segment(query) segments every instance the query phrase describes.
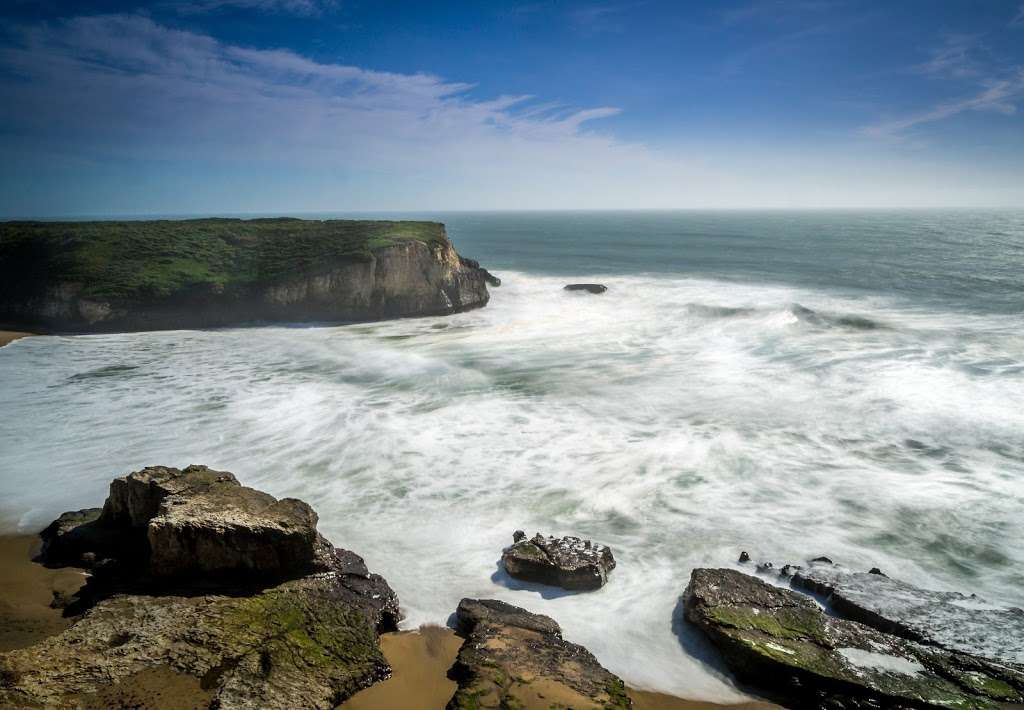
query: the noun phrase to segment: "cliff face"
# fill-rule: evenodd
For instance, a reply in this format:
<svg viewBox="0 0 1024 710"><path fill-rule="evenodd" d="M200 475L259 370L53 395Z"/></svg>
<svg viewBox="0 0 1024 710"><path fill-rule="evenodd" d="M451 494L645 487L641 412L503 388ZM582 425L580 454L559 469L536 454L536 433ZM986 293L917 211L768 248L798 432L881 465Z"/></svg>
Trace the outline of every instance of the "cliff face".
<svg viewBox="0 0 1024 710"><path fill-rule="evenodd" d="M33 282L33 287L0 296L0 325L57 332L103 332L210 327L279 322L345 322L446 314L484 306L489 298L486 282L490 275L471 260L461 258L441 230L441 238L427 242L414 239L400 240L370 249L358 258L330 258L268 278L256 278L244 283L191 283L168 294L140 294L128 297L96 298L87 283L52 278L52 270L42 270L44 283Z"/></svg>

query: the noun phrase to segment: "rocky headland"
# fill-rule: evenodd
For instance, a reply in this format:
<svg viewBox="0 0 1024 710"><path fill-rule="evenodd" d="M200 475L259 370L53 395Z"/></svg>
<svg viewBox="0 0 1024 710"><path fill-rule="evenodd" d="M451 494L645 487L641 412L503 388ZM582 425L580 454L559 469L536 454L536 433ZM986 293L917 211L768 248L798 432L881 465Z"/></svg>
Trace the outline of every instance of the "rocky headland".
<svg viewBox="0 0 1024 710"><path fill-rule="evenodd" d="M487 287L501 282L474 261L457 255L442 224L430 222L274 219L205 219L197 220L116 222L0 222L0 327L39 332L101 332L216 327L259 323L350 322L413 316L442 315L484 306L489 298Z"/></svg>

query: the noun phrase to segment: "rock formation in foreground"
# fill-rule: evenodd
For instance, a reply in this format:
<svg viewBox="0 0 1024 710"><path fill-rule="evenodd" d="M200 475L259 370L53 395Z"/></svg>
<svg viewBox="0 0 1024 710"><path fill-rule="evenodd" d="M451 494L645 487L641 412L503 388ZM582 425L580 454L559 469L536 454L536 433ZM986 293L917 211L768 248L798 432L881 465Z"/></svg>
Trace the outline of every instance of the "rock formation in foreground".
<svg viewBox="0 0 1024 710"><path fill-rule="evenodd" d="M74 707L98 698L119 682L128 685L154 672L196 679L211 708L332 708L354 693L391 674L378 645L378 633L395 628L399 614L397 597L382 578L369 572L357 554L335 548L316 531L317 516L307 504L295 499L279 499L240 485L232 474L194 465L182 470L154 466L113 481L105 507L66 514L44 531L44 564L85 564L94 573L68 611L83 614L68 630L30 647L0 654L0 707Z"/></svg>
<svg viewBox="0 0 1024 710"><path fill-rule="evenodd" d="M203 219L195 220L115 222L0 222L0 326L43 332L103 332L212 327L271 322L343 322L447 314L486 305L489 298L486 283L501 283L475 261L458 256L441 223L278 219Z"/></svg>
<svg viewBox="0 0 1024 710"><path fill-rule="evenodd" d="M977 709L1006 707L1006 703L1024 703L1024 668L933 645L919 643L858 622L826 615L810 596L769 584L761 579L730 569L695 569L683 597L686 618L700 628L719 649L728 665L741 679L791 698L802 708L954 708Z"/></svg>
<svg viewBox="0 0 1024 710"><path fill-rule="evenodd" d="M474 710L537 707L614 710L631 708L623 681L602 667L589 651L562 638L560 626L550 617L531 613L501 601L462 599L457 610L458 631L466 637L449 675L458 682L458 689L448 705L449 710Z"/></svg>
<svg viewBox="0 0 1024 710"><path fill-rule="evenodd" d="M560 538L545 537L538 533L528 540L522 531L516 531L513 536L513 544L503 551L502 562L510 576L526 581L561 587L568 590L592 590L601 588L607 581L609 572L615 568L616 564L610 548L581 538L568 536Z"/></svg>

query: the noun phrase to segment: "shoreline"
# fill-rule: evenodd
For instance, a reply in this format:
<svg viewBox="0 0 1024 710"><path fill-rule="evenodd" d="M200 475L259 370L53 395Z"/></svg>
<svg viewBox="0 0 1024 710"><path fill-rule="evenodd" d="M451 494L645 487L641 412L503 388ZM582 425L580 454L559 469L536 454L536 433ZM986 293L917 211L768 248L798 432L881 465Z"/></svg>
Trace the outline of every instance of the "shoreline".
<svg viewBox="0 0 1024 710"><path fill-rule="evenodd" d="M0 578L0 652L31 645L49 636L57 634L71 625L74 620L63 616L62 609L52 606L59 596L65 598L74 594L85 582L84 572L76 568L51 569L31 561L41 548L41 539L36 535L16 534L12 535L0 535L0 568L4 573Z"/></svg>
<svg viewBox="0 0 1024 710"><path fill-rule="evenodd" d="M394 672L390 678L361 691L339 706L337 710L378 710L395 707L415 707L443 709L457 688L457 684L447 678L447 672L454 662L463 641L451 628L426 624L418 629L385 634L381 635L381 647ZM633 702L633 710L779 710L779 706L767 702L754 700L725 704L695 700L627 687L627 693ZM550 704L539 703L532 706L528 701L521 710L549 710Z"/></svg>
<svg viewBox="0 0 1024 710"><path fill-rule="evenodd" d="M20 331L0 330L0 348L1 348L17 340L35 335L35 333Z"/></svg>
<svg viewBox="0 0 1024 710"><path fill-rule="evenodd" d="M85 583L85 571L75 568L51 569L32 561L42 544L37 534L7 534L0 536L0 566L5 572L0 583L0 652L26 647L68 628L76 620L62 616L62 609L51 606L56 595L70 597ZM456 683L446 678L463 640L450 627L424 626L418 629L381 635L381 647L393 670L392 677L358 693L339 706L339 710L376 710L389 707L443 708L456 690ZM156 669L151 673L110 687L100 694L106 702L122 698L144 703L148 700L167 700L176 694L177 707L202 707L207 695L196 682L179 674L162 674ZM734 704L719 704L685 699L653 692L628 688L635 710L769 710L778 706L757 701Z"/></svg>

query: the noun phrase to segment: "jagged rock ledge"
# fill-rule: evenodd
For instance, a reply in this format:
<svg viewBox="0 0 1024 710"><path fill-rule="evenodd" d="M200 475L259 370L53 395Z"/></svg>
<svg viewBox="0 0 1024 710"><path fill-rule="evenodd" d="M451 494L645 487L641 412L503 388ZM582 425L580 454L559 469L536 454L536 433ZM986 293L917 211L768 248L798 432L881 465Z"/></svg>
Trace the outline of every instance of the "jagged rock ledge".
<svg viewBox="0 0 1024 710"><path fill-rule="evenodd" d="M0 326L37 332L102 332L215 327L260 323L347 322L448 314L484 306L489 300L487 285L501 282L473 260L458 256L440 223L283 219L206 219L198 220L115 222L0 222Z"/></svg>
<svg viewBox="0 0 1024 710"><path fill-rule="evenodd" d="M41 561L49 565L86 564L94 574L66 612L82 616L68 629L33 646L0 654L0 707L74 707L120 683L128 684L147 673L164 671L193 678L216 708L333 708L359 690L390 675L390 669L378 646L378 633L395 629L399 617L398 598L382 578L369 572L359 555L334 547L316 531L317 516L307 504L295 499L279 499L240 485L232 474L192 465L184 470L154 466L115 480L103 508L67 513L46 529Z"/></svg>
<svg viewBox="0 0 1024 710"><path fill-rule="evenodd" d="M799 707L856 709L881 708L1005 708L1024 702L1024 666L966 652L956 645L946 646L932 638L928 644L892 632L898 629L879 614L861 614L858 621L828 615L808 594L786 589L733 569L699 569L695 569L682 596L686 619L701 629L720 650L725 661L740 679L778 695ZM760 565L759 570L781 582L798 569L788 564L780 576L771 565ZM819 586L814 592L842 589L842 583L828 577L828 588ZM886 604L885 590L875 589L881 596L873 602L877 609ZM906 594L910 586L901 584L896 594ZM832 562L821 558L817 564L831 566ZM800 587L812 586L805 575ZM922 590L916 590L911 598L921 599ZM887 578L877 573L868 576L882 580ZM823 574L815 585L825 584ZM998 634L1003 630L992 626L991 631ZM842 613L841 607L832 607L833 612Z"/></svg>

